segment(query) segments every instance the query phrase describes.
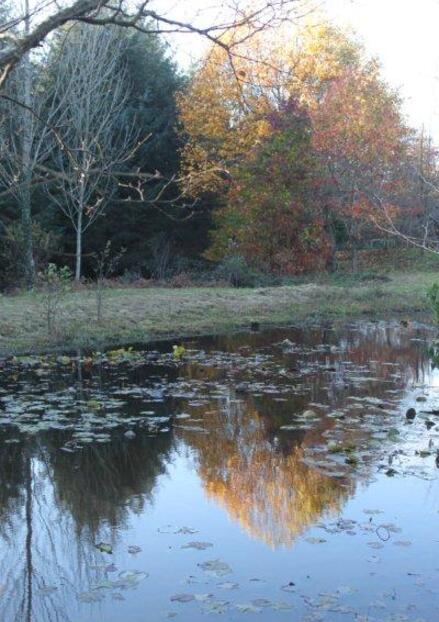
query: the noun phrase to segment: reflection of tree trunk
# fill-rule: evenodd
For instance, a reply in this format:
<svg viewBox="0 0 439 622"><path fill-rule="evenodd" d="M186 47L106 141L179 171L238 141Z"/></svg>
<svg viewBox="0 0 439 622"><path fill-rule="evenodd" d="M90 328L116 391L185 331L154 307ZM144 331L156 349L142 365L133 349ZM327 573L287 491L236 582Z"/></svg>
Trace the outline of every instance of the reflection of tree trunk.
<svg viewBox="0 0 439 622"><path fill-rule="evenodd" d="M25 609L25 618L26 622L31 622L32 618L32 581L33 577L32 556L32 480L32 468L30 455L28 450L26 457L25 468L25 483L26 497L25 514L27 533L26 531L25 552L25 570L27 578L27 595L26 593L27 603Z"/></svg>
<svg viewBox="0 0 439 622"><path fill-rule="evenodd" d="M81 356L81 349L77 348L77 378L78 396L80 400L84 400L83 391L83 374Z"/></svg>

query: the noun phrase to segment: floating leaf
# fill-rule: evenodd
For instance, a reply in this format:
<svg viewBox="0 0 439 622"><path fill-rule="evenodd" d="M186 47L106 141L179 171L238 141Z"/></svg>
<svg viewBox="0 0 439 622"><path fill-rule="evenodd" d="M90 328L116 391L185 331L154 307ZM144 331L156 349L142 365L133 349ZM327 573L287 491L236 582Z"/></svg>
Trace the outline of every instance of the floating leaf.
<svg viewBox="0 0 439 622"><path fill-rule="evenodd" d="M230 604L228 601L208 601L203 607L203 612L211 614L222 614L226 612Z"/></svg>
<svg viewBox="0 0 439 622"><path fill-rule="evenodd" d="M173 601L183 603L187 603L192 601L195 600L195 596L192 594L184 593L182 594L176 594L170 597L170 600Z"/></svg>
<svg viewBox="0 0 439 622"><path fill-rule="evenodd" d="M258 598L251 601L251 604L255 606L255 607L262 608L270 607L272 604L273 603L269 600L264 598Z"/></svg>
<svg viewBox="0 0 439 622"><path fill-rule="evenodd" d="M112 554L113 550L111 544L101 542L95 545L95 547L100 551L108 554Z"/></svg>
<svg viewBox="0 0 439 622"><path fill-rule="evenodd" d="M207 593L203 593L205 594L194 594L195 600L197 600L199 602L205 602L212 598L213 598L213 594Z"/></svg>
<svg viewBox="0 0 439 622"><path fill-rule="evenodd" d="M281 601L273 603L273 609L278 610L290 610L294 608L294 607L292 604L284 602L285 601Z"/></svg>
<svg viewBox="0 0 439 622"><path fill-rule="evenodd" d="M230 582L221 582L223 583L218 583L217 586L219 589L226 590L234 590L239 588L239 584L238 583Z"/></svg>
<svg viewBox="0 0 439 622"><path fill-rule="evenodd" d="M289 583L281 587L282 590L288 592L294 592L295 590L295 583L291 581Z"/></svg>
<svg viewBox="0 0 439 622"><path fill-rule="evenodd" d="M141 547L136 545L129 545L127 551L128 549L128 553L132 554L136 554L142 551Z"/></svg>
<svg viewBox="0 0 439 622"><path fill-rule="evenodd" d="M213 546L213 544L208 542L204 542L194 541L195 542L190 542L186 544L181 546L182 549L188 549L192 548L198 550L205 550Z"/></svg>
<svg viewBox="0 0 439 622"><path fill-rule="evenodd" d="M197 533L199 532L195 529L189 527L185 527L185 526L181 528L174 532L175 534L192 535ZM164 532L162 533L167 533L165 532Z"/></svg>
<svg viewBox="0 0 439 622"><path fill-rule="evenodd" d="M101 592L97 591L90 590L90 591L83 592L79 594L77 598L81 602L88 603L92 603L99 602L104 599L104 595Z"/></svg>
<svg viewBox="0 0 439 622"><path fill-rule="evenodd" d="M367 543L367 546L374 549L380 549L384 548L384 544L381 542L376 541L372 541Z"/></svg>
<svg viewBox="0 0 439 622"><path fill-rule="evenodd" d="M262 608L256 606L250 603L246 603L248 604L236 604L234 608L242 613L260 613L262 610Z"/></svg>
<svg viewBox="0 0 439 622"><path fill-rule="evenodd" d="M232 570L229 565L216 558L215 560L210 560L197 565L204 571L208 573L220 577L232 573Z"/></svg>

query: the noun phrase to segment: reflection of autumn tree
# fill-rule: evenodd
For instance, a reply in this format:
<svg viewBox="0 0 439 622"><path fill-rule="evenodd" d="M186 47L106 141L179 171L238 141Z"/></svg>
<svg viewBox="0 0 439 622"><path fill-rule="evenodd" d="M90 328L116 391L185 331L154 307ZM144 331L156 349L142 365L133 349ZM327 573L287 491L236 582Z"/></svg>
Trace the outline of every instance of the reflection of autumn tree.
<svg viewBox="0 0 439 622"><path fill-rule="evenodd" d="M303 450L297 437L282 443L277 436L269 437L269 420L258 412L251 403L243 403L226 400L221 411L204 416L205 426L210 434L202 435L187 431L183 433L186 441L195 448L199 474L203 482L208 495L218 502L253 536L263 540L273 547L292 544L296 537L328 511L339 511L349 492L349 488L302 463Z"/></svg>
<svg viewBox="0 0 439 622"><path fill-rule="evenodd" d="M416 347L416 338L426 338L423 330L415 326L403 328L398 324L391 325L386 323L368 323L354 325L350 331L318 327L309 329L305 333L299 329L290 329L287 337L298 345L296 354L284 354L276 345L285 338L285 330L279 329L261 333L222 336L215 339L214 345L217 350L232 351L247 347L250 353L267 349L277 363L288 369L295 368L299 369L299 375L304 366L303 351L308 353L305 363L318 361L323 364L344 363L348 361L358 366L368 366L372 363L376 368L374 375L380 382L391 381L403 388L410 381L423 382L429 371L429 359L423 345ZM311 399L317 401L325 397L328 386L328 377L317 370L315 377L308 379ZM390 387L384 385L374 384L370 390L376 394ZM402 374L400 382L394 377L396 364ZM318 348L322 344L326 345L326 351ZM369 387L362 387L365 392ZM306 407L306 402L301 405Z"/></svg>
<svg viewBox="0 0 439 622"><path fill-rule="evenodd" d="M320 328L307 331L290 331L288 337L297 344L297 354L287 354L272 346L285 338L285 331L280 330L267 333L218 337L205 344L208 349L232 353L244 348L248 354L269 350L275 363L285 369L298 369L297 384L304 383L307 391L276 403L268 394L236 402L226 398L221 410L192 409L193 416L201 418L207 434L183 431L185 441L195 448L198 471L208 495L218 502L253 535L275 546L291 544L297 536L327 511L338 511L352 489L353 483L334 479L303 463L304 448L314 445L327 445L327 438L321 435L335 426L336 419L323 417L311 430L285 433L279 432L280 425L291 422L291 416L308 408L310 402L322 402L336 409L352 408L350 397L355 394L384 398L390 386L401 389L401 397L409 383L423 379L428 372L428 360L422 348L417 348L412 339L418 336L415 328L402 330L398 326L367 324L347 332ZM344 442L358 444L367 440L368 433L366 428L353 429L348 423L340 428ZM245 367L237 375L231 358L226 382L256 378L261 370L253 370L247 378ZM197 364L185 366L185 377L210 379L211 367L203 373ZM351 377L363 375L366 381L355 389L350 381ZM322 373L321 366L335 365L336 373ZM314 371L301 378L300 369L314 365Z"/></svg>
<svg viewBox="0 0 439 622"><path fill-rule="evenodd" d="M379 379L383 381L392 378L395 383L393 375L395 371L392 363L397 364L403 375L400 382L403 387L410 381L421 382L429 372L429 360L424 346L416 347L413 340L421 336L423 341L426 334L414 327L402 329L397 325L390 325L386 324L380 325L366 324L358 327L356 332L352 333L351 339L346 343L349 353L349 357L351 361L359 365L368 365L373 361L379 365Z"/></svg>

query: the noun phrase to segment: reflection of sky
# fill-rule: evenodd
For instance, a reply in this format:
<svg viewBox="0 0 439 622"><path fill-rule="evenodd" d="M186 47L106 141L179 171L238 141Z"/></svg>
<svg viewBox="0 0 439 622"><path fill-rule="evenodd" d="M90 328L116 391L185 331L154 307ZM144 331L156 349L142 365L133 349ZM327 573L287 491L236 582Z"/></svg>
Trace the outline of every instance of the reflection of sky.
<svg viewBox="0 0 439 622"><path fill-rule="evenodd" d="M420 330L369 324L347 330L274 331L259 335L244 335L201 342L207 352L226 350L231 353L250 342L249 357L272 352L274 360L284 368L335 362L345 365L338 390L331 393L332 374L313 367L309 377L298 377L298 382L314 386L309 394L303 392L291 401L276 401L276 394L235 396L235 375L228 386L222 375L222 397L172 405L176 412L188 412L208 434L184 429L186 419L180 420L172 443L166 434L142 440L140 433L130 445L114 443L83 454L64 454L48 434L26 448L20 503L12 506L7 536L0 541L0 572L7 591L0 600L0 622L23 622L31 584L34 622L62 622L64 613L73 622L145 622L145 609L151 620L160 620L168 610L177 611L182 622L206 620L197 602L177 606L168 600L175 593L215 593L216 597L240 603L259 597L294 602L297 616L305 613L303 595L309 597L347 585L360 591L351 596L350 604L372 615L371 601L386 601L389 612L396 613L415 603L418 616L436 622L436 597L430 590L436 581L436 533L438 490L434 457L416 458L415 449L425 449L429 438L437 444L435 432L427 433L420 415L412 426L405 423L405 410L410 406L429 408L438 396L439 370L431 372ZM329 478L301 460L302 450L325 444L336 422L324 416L311 431L281 433L278 426L306 408L310 399L332 401L339 407L353 396L395 399L391 426L400 429L400 439L390 444L388 452L404 450L407 456L395 455L392 465L401 473L391 478L378 469L389 464L378 447L367 468L368 478L352 474L331 488ZM78 603L77 597L102 577L103 567L111 562L120 570L139 570L151 574L136 589L119 591L124 600L113 600L110 590L101 590L103 601L95 604ZM218 578L207 578L197 563L219 558L231 566L234 573L224 579L240 583L236 593L219 593ZM378 539L374 530L364 531L371 517L364 509L378 509L383 513L372 517L376 524L389 523L400 529L381 550L367 546ZM339 516L356 520L355 535L327 532L323 527L333 528ZM303 348L299 358L283 353L277 344L286 336ZM210 542L213 546L204 552L180 547L190 541ZM93 546L99 541L113 543L114 555L102 554ZM365 414L389 427L384 411L366 409ZM188 363L181 371L198 383L197 365ZM279 587L293 580L301 596L282 592ZM140 387L147 381L138 368L133 375ZM421 573L426 587L418 585L410 572ZM414 401L424 390L432 401L421 403ZM230 610L226 618L234 622L243 615ZM327 540L319 545L305 541L308 536ZM143 549L134 556L127 551L130 544ZM57 586L56 592L44 595L44 587ZM123 372L123 384L129 388L129 372ZM176 534L182 528L192 528L196 533ZM30 456L31 478L25 474ZM397 541L412 542L410 546L397 546ZM122 460L122 447L131 448ZM94 521L89 508L99 514ZM386 600L383 592L397 596ZM97 479L89 486L85 478ZM267 384L276 380L267 375Z"/></svg>
<svg viewBox="0 0 439 622"><path fill-rule="evenodd" d="M439 368L435 368L430 371L428 379L428 384L427 386L432 390L436 392L439 392Z"/></svg>

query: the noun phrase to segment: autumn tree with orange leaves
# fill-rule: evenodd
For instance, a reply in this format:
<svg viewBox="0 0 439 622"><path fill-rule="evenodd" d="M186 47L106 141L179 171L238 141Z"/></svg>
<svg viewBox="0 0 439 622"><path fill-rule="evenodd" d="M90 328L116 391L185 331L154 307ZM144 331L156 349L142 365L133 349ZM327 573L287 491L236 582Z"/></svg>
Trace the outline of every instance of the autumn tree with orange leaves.
<svg viewBox="0 0 439 622"><path fill-rule="evenodd" d="M219 227L209 254L214 259L236 252L272 274L296 274L316 269L325 270L330 250L325 229L325 223L319 199L319 165L312 148L311 120L306 110L295 100L289 100L283 108L268 115L268 135L253 146L237 170L228 193L226 207L220 212L218 220Z"/></svg>
<svg viewBox="0 0 439 622"><path fill-rule="evenodd" d="M331 82L323 98L313 111L313 143L330 196L331 215L343 222L352 254L352 269L357 270L357 249L365 229L373 227L373 223L381 217L378 207L378 201L384 201L395 216L399 213L398 202L407 184L407 162L410 133L402 118L398 95L390 90L380 77L378 64L371 62L362 67L348 69L341 75Z"/></svg>
<svg viewBox="0 0 439 622"><path fill-rule="evenodd" d="M362 232L377 218L377 204L384 201L391 210L398 211L397 201L406 182L404 163L410 135L402 116L400 99L381 78L379 65L368 57L354 36L327 23L308 25L284 37L282 44L275 44L264 35L247 42L238 50L232 67L219 47L209 52L180 101L182 123L188 139L183 154L183 169L193 180L192 191L215 190L223 194L224 207L219 214L209 256L216 259L234 253L267 270L287 274L334 265L336 227L342 225L355 261L355 251Z"/></svg>

